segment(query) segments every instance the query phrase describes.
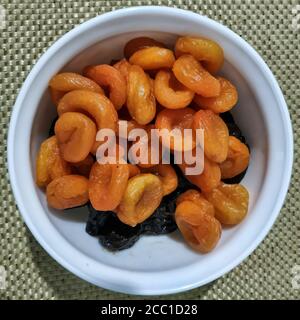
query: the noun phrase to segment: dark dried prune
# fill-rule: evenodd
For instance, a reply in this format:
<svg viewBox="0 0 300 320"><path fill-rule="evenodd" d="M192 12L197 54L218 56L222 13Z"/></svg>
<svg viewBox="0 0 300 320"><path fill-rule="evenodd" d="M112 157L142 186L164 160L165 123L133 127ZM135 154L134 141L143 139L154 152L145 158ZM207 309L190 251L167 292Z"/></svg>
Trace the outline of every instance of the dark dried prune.
<svg viewBox="0 0 300 320"><path fill-rule="evenodd" d="M230 137L231 136L234 136L242 142L245 143L246 141L246 140L242 133L240 129L236 124L234 119L231 113L230 112L226 112L220 114L221 117L226 124L228 128Z"/></svg>
<svg viewBox="0 0 300 320"><path fill-rule="evenodd" d="M170 233L176 230L177 226L174 217L176 206L175 200L176 202L177 194L175 190L174 192L164 197L160 205L150 217L142 223L142 229L144 234L153 235L165 234Z"/></svg>
<svg viewBox="0 0 300 320"><path fill-rule="evenodd" d="M117 251L129 248L138 240L141 233L141 225L137 225L136 227L131 227L127 225L122 223L117 217L115 213L111 211L105 211L103 212L95 210L90 204L89 209L90 213L86 227L86 232L93 236L98 236L101 244L107 249L111 251Z"/></svg>

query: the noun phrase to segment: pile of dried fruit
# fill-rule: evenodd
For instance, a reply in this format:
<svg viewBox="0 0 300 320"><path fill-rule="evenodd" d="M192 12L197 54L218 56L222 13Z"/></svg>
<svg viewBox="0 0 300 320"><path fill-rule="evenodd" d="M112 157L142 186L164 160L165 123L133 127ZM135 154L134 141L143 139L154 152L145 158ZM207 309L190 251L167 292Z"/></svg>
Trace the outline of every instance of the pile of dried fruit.
<svg viewBox="0 0 300 320"><path fill-rule="evenodd" d="M68 72L57 74L49 82L51 97L57 108L58 117L50 130L51 136L42 143L37 157L36 180L38 186L45 187L48 205L56 209L66 209L87 204L90 211L86 231L91 235L99 237L101 243L110 250L120 250L132 246L142 234L165 234L173 231L178 227L187 243L196 250L203 253L211 251L216 245L221 235L221 225L236 225L247 215L249 196L247 190L239 184L249 164L249 150L241 133L229 112L238 102L237 88L228 80L216 75L224 60L222 48L214 41L203 38L186 36L177 38L174 52L158 41L145 37L136 38L128 42L123 50L125 58L113 63L85 67L82 75ZM96 132L101 129L112 129L117 135L121 120L127 122L129 132L136 128L145 129L150 140L150 130L154 128L167 130L204 129L204 170L200 175L184 175L185 170L192 165L184 162L180 165L141 163L135 165L118 161L114 164L100 164L94 157L100 144L96 139ZM195 150L196 140L178 145L174 137L169 147L172 152ZM149 149L148 159L158 150Z"/></svg>

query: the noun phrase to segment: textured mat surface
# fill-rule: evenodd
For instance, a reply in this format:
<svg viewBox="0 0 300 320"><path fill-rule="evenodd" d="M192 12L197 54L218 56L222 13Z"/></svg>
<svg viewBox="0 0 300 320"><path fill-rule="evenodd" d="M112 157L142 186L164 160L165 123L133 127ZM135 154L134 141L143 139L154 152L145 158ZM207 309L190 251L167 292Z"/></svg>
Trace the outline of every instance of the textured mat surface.
<svg viewBox="0 0 300 320"><path fill-rule="evenodd" d="M292 280L297 280L293 274L293 267L300 264L300 194L299 154L300 146L300 110L299 106L300 96L300 52L299 48L300 32L300 19L297 19L297 11L300 16L300 2L290 0L280 1L256 0L216 1L208 0L198 1L194 0L156 1L91 1L17 0L2 0L0 4L5 10L5 23L1 23L0 36L0 68L1 72L0 85L0 106L1 110L0 123L0 171L1 176L0 213L0 265L5 267L7 274L7 290L0 290L0 298L7 299L129 299L134 297L97 288L77 278L57 264L37 243L20 218L9 183L6 165L6 137L12 107L18 92L29 71L40 56L59 37L76 25L99 14L122 7L138 5L164 5L188 9L208 16L228 26L255 47L268 64L276 76L285 95L293 123L295 143L295 160L292 180L286 202L276 223L265 240L248 259L230 273L207 286L184 293L170 296L166 298L201 299L300 299L300 290L293 289Z"/></svg>

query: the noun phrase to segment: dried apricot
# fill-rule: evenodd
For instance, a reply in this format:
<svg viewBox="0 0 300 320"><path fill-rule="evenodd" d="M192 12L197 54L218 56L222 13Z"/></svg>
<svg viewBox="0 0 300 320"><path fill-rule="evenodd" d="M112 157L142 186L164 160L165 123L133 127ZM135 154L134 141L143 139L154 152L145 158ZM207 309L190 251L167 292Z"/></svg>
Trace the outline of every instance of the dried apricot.
<svg viewBox="0 0 300 320"><path fill-rule="evenodd" d="M202 96L207 97L215 97L219 95L221 89L220 82L207 71L203 67L193 56L189 55L181 55L175 62L172 69L174 74L178 81L191 90L196 93Z"/></svg>
<svg viewBox="0 0 300 320"><path fill-rule="evenodd" d="M93 156L89 154L85 159L81 161L76 163L72 163L72 172L75 174L81 175L87 177L88 179L91 168L94 163L95 162Z"/></svg>
<svg viewBox="0 0 300 320"><path fill-rule="evenodd" d="M222 179L232 178L243 172L248 167L249 163L249 158L250 156L248 147L238 139L233 136L229 136L229 145L228 154L226 160L220 164Z"/></svg>
<svg viewBox="0 0 300 320"><path fill-rule="evenodd" d="M150 79L145 73L141 67L133 65L129 69L127 89L127 107L131 116L137 123L142 125L147 124L151 122L155 116L156 110L156 103Z"/></svg>
<svg viewBox="0 0 300 320"><path fill-rule="evenodd" d="M203 109L207 109L211 110L216 113L220 113L228 111L234 107L237 102L238 98L238 94L235 86L228 80L224 78L220 77L216 78L219 80L221 87L220 95L216 97L207 98L199 95L195 95L194 100L194 101L197 105Z"/></svg>
<svg viewBox="0 0 300 320"><path fill-rule="evenodd" d="M185 192L179 195L176 200L176 204L177 206L184 201L191 201L202 209L200 210L212 216L216 215L215 214L213 205L208 201L206 199L200 192L194 189L190 189Z"/></svg>
<svg viewBox="0 0 300 320"><path fill-rule="evenodd" d="M90 79L79 74L71 72L64 72L56 75L52 77L49 83L51 94L52 101L57 105L62 96L66 93L70 91L77 90L81 89L100 93L104 94L103 89L96 83Z"/></svg>
<svg viewBox="0 0 300 320"><path fill-rule="evenodd" d="M141 169L143 173L150 173L154 174L160 178L162 183L163 190L163 194L164 196L171 193L172 192L177 188L178 184L178 180L177 175L175 171L171 165L167 164L160 164L153 167L145 169Z"/></svg>
<svg viewBox="0 0 300 320"><path fill-rule="evenodd" d="M119 219L124 223L133 227L147 219L156 209L159 205L162 199L163 195L163 189L161 181L157 176L147 173L149 174L140 174L133 177L129 179L126 189L120 204L117 210L117 214Z"/></svg>
<svg viewBox="0 0 300 320"><path fill-rule="evenodd" d="M71 173L71 169L68 163L61 157L56 137L52 136L43 142L40 147L37 157L36 164L36 182L38 186L43 187L50 183L54 179L65 175L69 175Z"/></svg>
<svg viewBox="0 0 300 320"><path fill-rule="evenodd" d="M155 129L154 125L148 125L143 128L145 131L143 135L135 142L133 142L131 147L129 151L129 155L130 161L136 164L142 168L148 168L152 167L156 165L161 161L160 147L159 145L157 149L155 145L152 145L151 134L151 129ZM131 142L133 137L129 135L129 139Z"/></svg>
<svg viewBox="0 0 300 320"><path fill-rule="evenodd" d="M119 70L111 66L106 64L101 64L103 65L91 66L85 70L85 75L89 78L93 80L100 85L105 87L109 87L109 98L117 110L123 106L126 101L127 90L126 87L126 79L122 75Z"/></svg>
<svg viewBox="0 0 300 320"><path fill-rule="evenodd" d="M222 67L224 60L224 55L223 50L215 41L201 37L183 36L185 37L179 37L176 42L175 49L175 53L177 57L181 56L183 54L190 54L197 60L202 62L204 67L211 73L215 73Z"/></svg>
<svg viewBox="0 0 300 320"><path fill-rule="evenodd" d="M155 46L156 47L164 47L166 46L162 43L151 38L147 37L139 37L132 39L126 43L126 44L124 48L124 55L126 59L128 59L137 51L141 49L142 49Z"/></svg>
<svg viewBox="0 0 300 320"><path fill-rule="evenodd" d="M172 109L179 109L184 108L189 105L192 101L194 96L194 92L185 87L179 82L178 82L174 76L170 71L164 70L160 70L156 75L154 83L154 93L156 98L161 105L167 108Z"/></svg>
<svg viewBox="0 0 300 320"><path fill-rule="evenodd" d="M222 182L218 187L214 189L210 192L204 194L207 199L212 203L215 209L215 216L222 224L229 225L234 225L240 223L245 217L247 213L248 209L249 198L249 194L246 188L239 184L232 184L228 185Z"/></svg>
<svg viewBox="0 0 300 320"><path fill-rule="evenodd" d="M78 112L67 112L62 114L56 122L55 127L55 134L57 138L58 145L62 156L66 161L74 163L84 160L88 156L95 141L96 133L96 126L94 122L89 118L83 114Z"/></svg>
<svg viewBox="0 0 300 320"><path fill-rule="evenodd" d="M219 221L211 215L206 213L203 209L193 202L191 201L183 201L176 207L175 216L176 223L186 242L195 250L202 253L207 253L214 249L218 242L220 238L222 230Z"/></svg>
<svg viewBox="0 0 300 320"><path fill-rule="evenodd" d="M96 210L103 211L107 211L114 210L119 204L126 188L129 175L129 169L127 163L106 164L102 164L95 162L91 170L89 180L89 197L92 205Z"/></svg>
<svg viewBox="0 0 300 320"><path fill-rule="evenodd" d="M158 113L156 118L155 125L156 129L166 129L170 139L170 149L179 151L184 150L192 150L195 146L195 138L193 135L192 129L193 119L195 111L189 108L185 108L183 109L173 110L169 109L165 109ZM169 147L169 142L163 131L160 131L161 139L162 143L165 147ZM186 131L184 129L190 129Z"/></svg>
<svg viewBox="0 0 300 320"><path fill-rule="evenodd" d="M193 129L203 129L204 151L205 155L212 161L220 163L226 160L228 151L229 135L228 129L225 123L219 115L217 115L210 110L200 110L194 114Z"/></svg>
<svg viewBox="0 0 300 320"><path fill-rule="evenodd" d="M59 116L67 112L80 112L85 114L90 117L96 122L98 130L104 128L111 129L116 132L117 126L118 115L113 105L108 98L101 94L89 91L83 90L75 90L66 94L60 101L58 105L57 109Z"/></svg>
<svg viewBox="0 0 300 320"><path fill-rule="evenodd" d="M131 66L129 62L125 59L123 59L119 61L112 66L117 69L126 80L127 82L128 78L128 75L130 66Z"/></svg>
<svg viewBox="0 0 300 320"><path fill-rule="evenodd" d="M88 196L88 179L82 176L78 175L64 175L66 176L59 177L50 182L47 186L46 193L48 205L56 209L66 209L75 207L83 205L87 203L89 199Z"/></svg>
<svg viewBox="0 0 300 320"><path fill-rule="evenodd" d="M203 170L201 174L195 175L185 175L188 180L195 185L201 189L201 191L210 191L215 188L220 184L221 180L221 173L220 168L218 164L209 160L208 158L204 157L204 159ZM178 165L182 171L184 174L186 169L186 168L191 166L189 166L184 163Z"/></svg>
<svg viewBox="0 0 300 320"><path fill-rule="evenodd" d="M131 64L140 66L143 70L150 70L164 68L172 68L173 65L175 61L175 59L174 55L172 51L168 49L159 47L150 47L142 49L141 49L135 52L129 59L129 61Z"/></svg>

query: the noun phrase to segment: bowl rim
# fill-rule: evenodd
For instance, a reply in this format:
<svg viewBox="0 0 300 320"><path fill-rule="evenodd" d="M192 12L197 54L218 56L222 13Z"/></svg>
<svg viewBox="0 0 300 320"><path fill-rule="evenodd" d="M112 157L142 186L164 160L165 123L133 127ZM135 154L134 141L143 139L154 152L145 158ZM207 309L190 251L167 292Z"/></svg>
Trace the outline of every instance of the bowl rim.
<svg viewBox="0 0 300 320"><path fill-rule="evenodd" d="M149 290L141 288L118 288L103 279L101 287L115 291L131 294L147 295L168 294L180 292L192 289L206 284L222 276L231 270L239 264L254 251L270 230L276 219L284 202L288 189L292 172L293 160L293 134L291 122L287 106L284 97L278 84L272 72L262 58L253 47L226 26L205 16L186 10L161 6L140 6L120 9L99 15L75 27L60 38L45 51L31 70L21 88L13 108L9 126L7 144L8 148L7 153L8 167L11 185L16 202L22 217L31 232L44 249L61 265L79 277L89 282L99 286L99 282L75 267L58 254L52 247L48 245L40 232L34 225L27 213L21 197L15 170L13 163L14 155L14 138L17 120L23 102L31 83L36 77L46 61L67 42L80 33L92 27L95 22L99 23L118 17L124 17L129 13L136 12L140 14L147 13L157 14L162 16L167 15L189 15L191 18L200 20L216 29L220 32L225 33L230 40L234 41L243 47L262 71L280 107L280 114L285 133L285 137L286 147L288 151L285 155L285 173L278 196L272 210L267 223L257 236L255 240L243 253L239 255L228 264L210 276L197 282L183 286L153 290Z"/></svg>

